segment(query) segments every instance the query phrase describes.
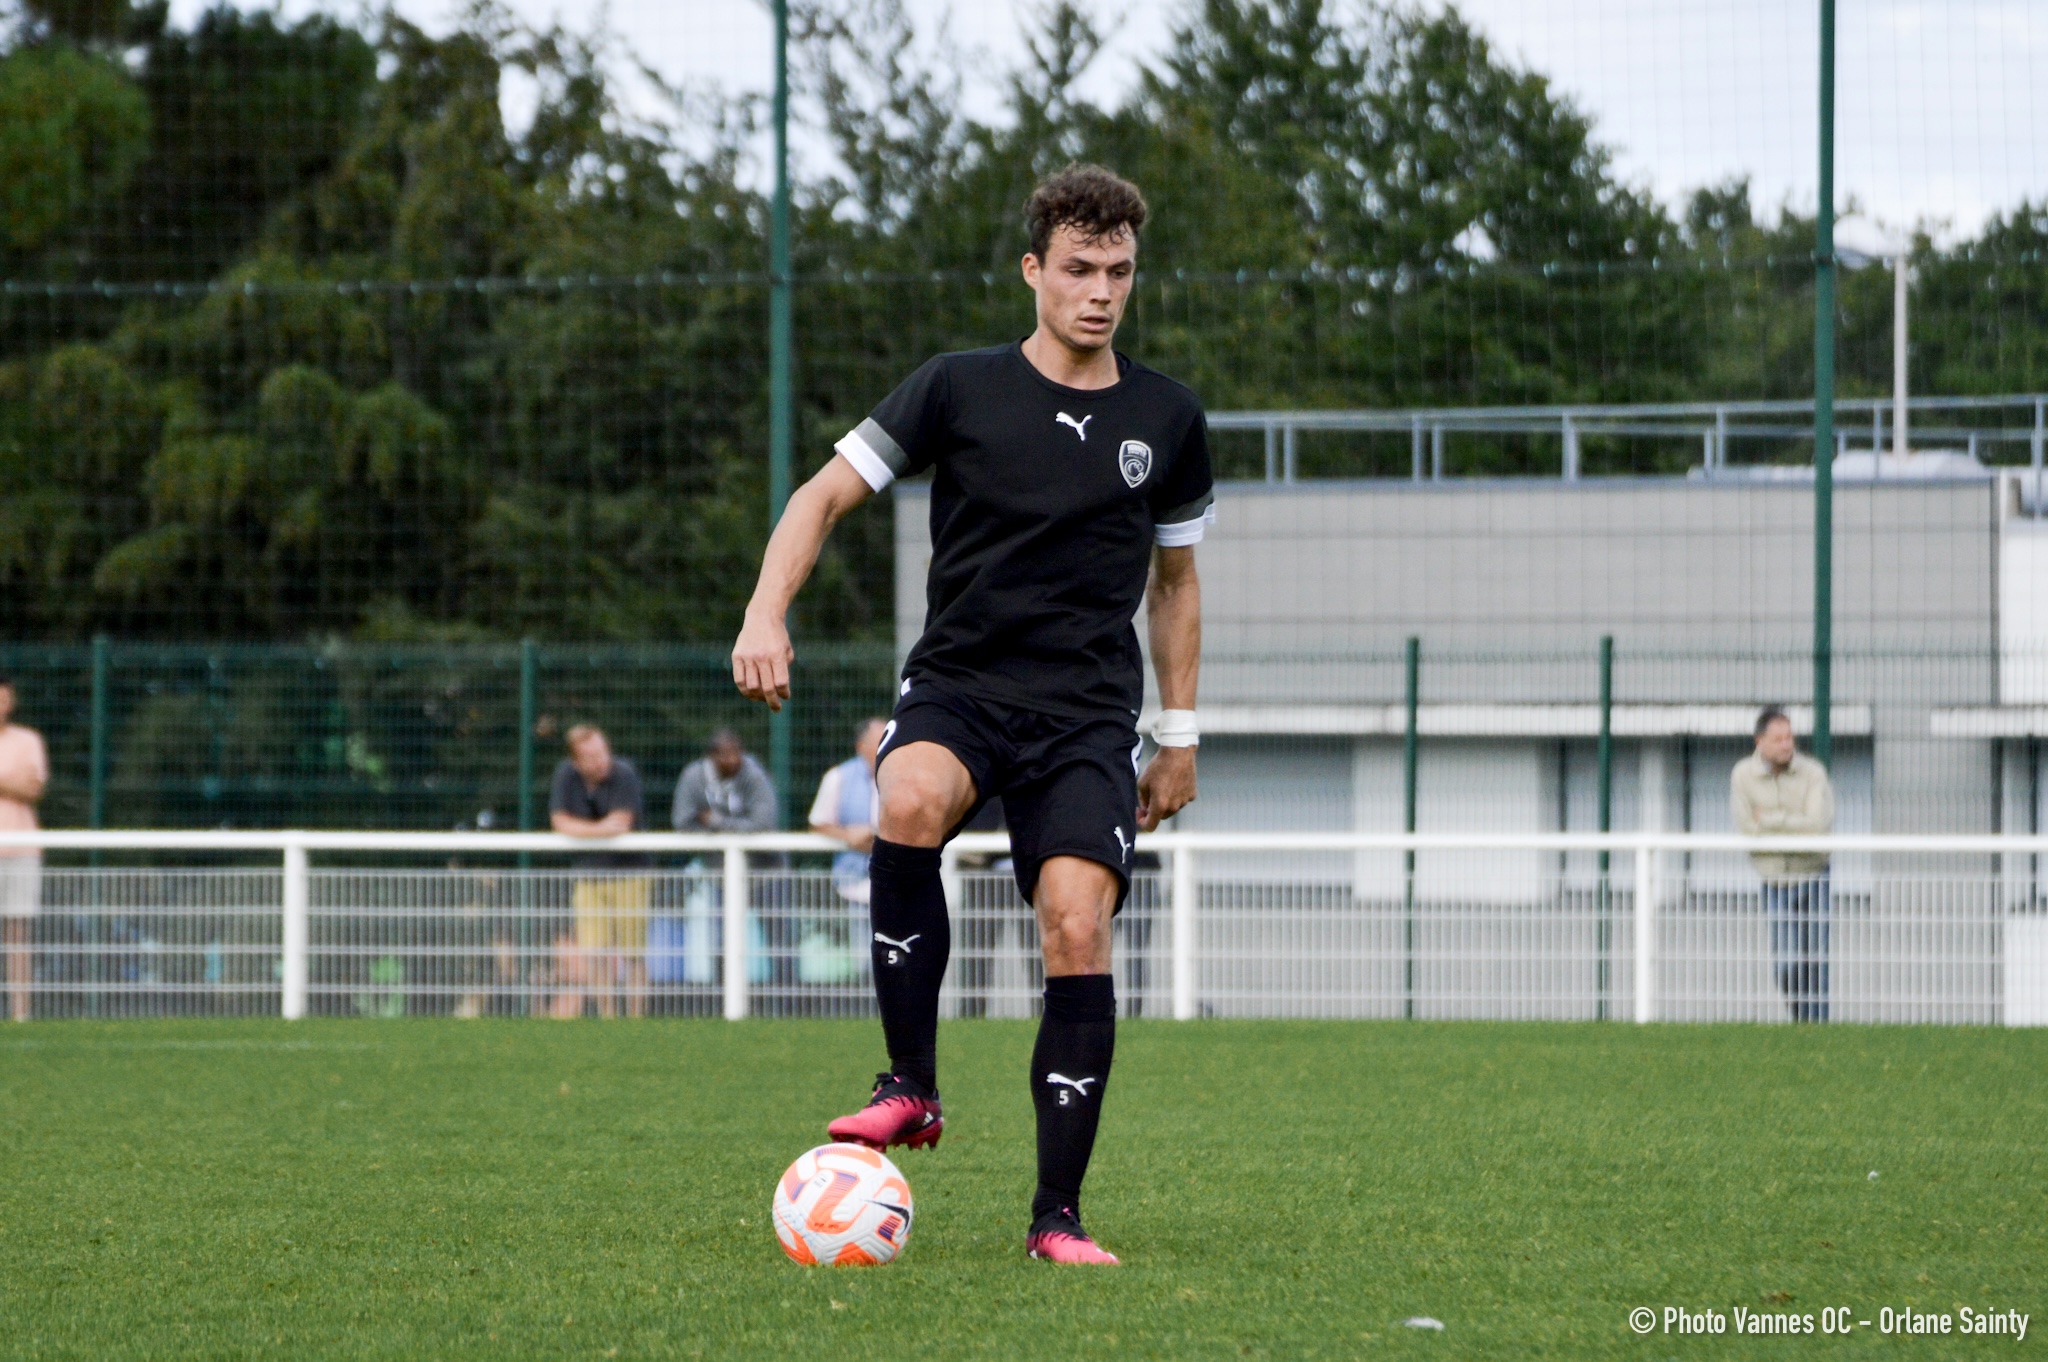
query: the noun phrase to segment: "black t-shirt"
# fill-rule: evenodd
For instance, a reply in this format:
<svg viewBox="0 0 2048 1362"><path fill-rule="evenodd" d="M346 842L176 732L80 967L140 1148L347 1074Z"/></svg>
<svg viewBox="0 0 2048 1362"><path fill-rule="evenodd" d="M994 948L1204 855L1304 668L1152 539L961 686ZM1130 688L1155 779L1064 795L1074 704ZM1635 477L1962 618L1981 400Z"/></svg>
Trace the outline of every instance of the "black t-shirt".
<svg viewBox="0 0 2048 1362"><path fill-rule="evenodd" d="M632 763L615 757L606 778L595 787L587 786L571 761L565 760L558 765L551 785L550 812L563 812L575 817L597 822L617 810L631 810L633 831L644 831L645 813L642 783ZM594 852L572 856L574 869L619 871L651 868L653 859L644 853Z"/></svg>
<svg viewBox="0 0 2048 1362"><path fill-rule="evenodd" d="M931 559L926 628L905 665L907 678L936 677L971 694L1038 711L1084 718L1117 711L1135 718L1144 697L1140 652L1132 620L1142 600L1152 547L1193 545L1210 519L1213 490L1203 410L1188 388L1118 354L1119 382L1099 391L1067 388L1038 373L1016 345L941 355L923 365L835 447L874 489L931 467Z"/></svg>

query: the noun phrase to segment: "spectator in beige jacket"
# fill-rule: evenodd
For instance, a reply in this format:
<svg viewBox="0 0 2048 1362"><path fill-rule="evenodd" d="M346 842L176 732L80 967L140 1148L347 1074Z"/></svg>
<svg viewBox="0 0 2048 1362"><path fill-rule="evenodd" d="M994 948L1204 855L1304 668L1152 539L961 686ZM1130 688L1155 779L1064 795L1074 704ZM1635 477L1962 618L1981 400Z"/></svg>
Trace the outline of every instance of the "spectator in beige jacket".
<svg viewBox="0 0 2048 1362"><path fill-rule="evenodd" d="M1751 857L1763 881L1762 894L1777 982L1788 1001L1794 1022L1826 1022L1828 1013L1829 864L1827 854L1811 852L1755 852ZM1782 710L1770 706L1761 711L1755 725L1755 752L1737 763L1731 774L1731 801L1735 826L1745 836L1758 837L1830 834L1834 826L1834 796L1827 772L1818 760L1797 751L1791 722Z"/></svg>

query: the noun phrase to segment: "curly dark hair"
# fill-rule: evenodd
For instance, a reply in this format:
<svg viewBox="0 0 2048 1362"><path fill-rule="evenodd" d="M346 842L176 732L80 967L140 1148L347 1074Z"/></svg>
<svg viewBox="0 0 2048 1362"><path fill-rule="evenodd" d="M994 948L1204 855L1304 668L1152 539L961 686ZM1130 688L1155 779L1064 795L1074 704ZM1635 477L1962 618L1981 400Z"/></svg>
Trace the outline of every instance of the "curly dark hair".
<svg viewBox="0 0 2048 1362"><path fill-rule="evenodd" d="M1073 227L1090 243L1121 235L1125 230L1135 235L1147 220L1148 208L1138 188L1101 165L1072 163L1041 181L1028 200L1025 211L1031 253L1043 263L1054 231L1063 226Z"/></svg>

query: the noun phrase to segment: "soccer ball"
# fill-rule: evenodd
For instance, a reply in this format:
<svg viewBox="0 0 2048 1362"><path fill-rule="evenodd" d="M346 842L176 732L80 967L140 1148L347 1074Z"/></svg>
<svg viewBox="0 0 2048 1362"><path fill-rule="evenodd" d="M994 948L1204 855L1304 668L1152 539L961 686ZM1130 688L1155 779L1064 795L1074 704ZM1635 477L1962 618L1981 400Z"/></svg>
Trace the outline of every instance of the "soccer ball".
<svg viewBox="0 0 2048 1362"><path fill-rule="evenodd" d="M889 1262L901 1251L910 1234L913 1212L912 1197L904 1176L886 1156L862 1145L836 1143L817 1147L799 1156L783 1175L774 1194L771 1213L778 1240L790 1258L805 1265L870 1266Z"/></svg>

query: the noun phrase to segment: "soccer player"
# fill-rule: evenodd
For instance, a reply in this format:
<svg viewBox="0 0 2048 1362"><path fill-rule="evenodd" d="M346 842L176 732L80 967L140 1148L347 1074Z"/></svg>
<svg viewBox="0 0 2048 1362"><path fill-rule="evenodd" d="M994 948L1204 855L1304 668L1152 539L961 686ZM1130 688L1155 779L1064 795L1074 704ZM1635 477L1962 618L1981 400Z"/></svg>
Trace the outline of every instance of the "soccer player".
<svg viewBox="0 0 2048 1362"><path fill-rule="evenodd" d="M863 1110L830 1123L829 1136L878 1148L935 1146L943 1128L935 1061L938 998L951 944L939 850L991 797L1005 801L1018 886L1037 913L1045 965L1044 1005L1029 1078L1037 1119L1038 1182L1026 1244L1030 1256L1068 1263L1115 1264L1083 1229L1077 1208L1111 1065L1115 1020L1110 926L1128 891L1133 839L1194 799L1200 600L1193 550L1211 516L1212 484L1203 410L1190 390L1112 350L1130 292L1147 208L1137 188L1100 167L1075 165L1048 177L1029 198L1023 278L1036 295L1036 328L1021 342L934 357L915 372L835 447L837 456L795 494L773 533L732 659L739 690L776 708L789 696L792 649L784 618L833 525L893 479L933 470L926 630L909 655L877 767L879 830L870 857L873 974L890 1062ZM1163 713L1153 732L1160 749L1140 773L1141 655L1132 621L1143 598Z"/></svg>

